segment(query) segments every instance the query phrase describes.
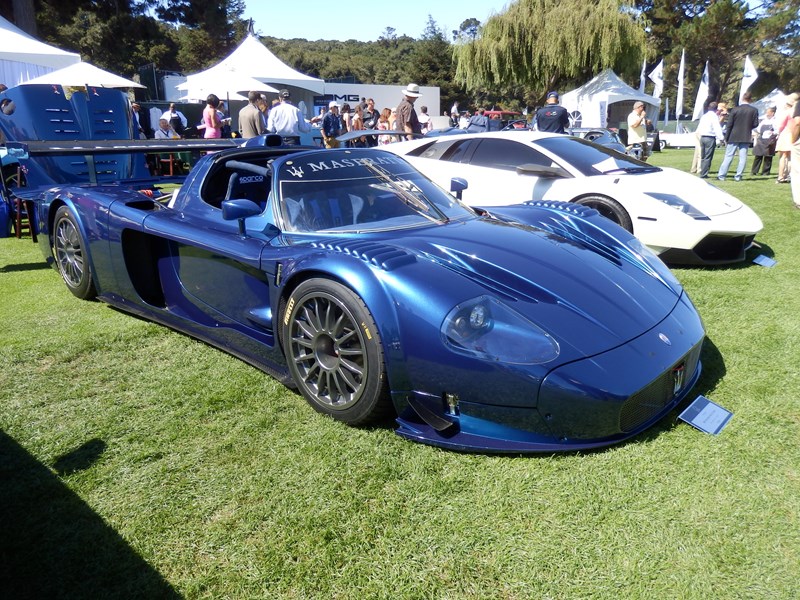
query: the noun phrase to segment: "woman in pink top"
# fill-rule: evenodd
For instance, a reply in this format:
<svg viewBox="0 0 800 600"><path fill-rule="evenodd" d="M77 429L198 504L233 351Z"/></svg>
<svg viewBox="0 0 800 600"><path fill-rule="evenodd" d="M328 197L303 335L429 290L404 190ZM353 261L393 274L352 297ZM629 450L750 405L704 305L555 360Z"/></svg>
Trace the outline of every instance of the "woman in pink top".
<svg viewBox="0 0 800 600"><path fill-rule="evenodd" d="M219 105L219 98L213 94L209 94L207 98L207 105L203 112L203 122L205 126L204 138L209 139L214 139L221 138L222 124L217 113L217 108Z"/></svg>

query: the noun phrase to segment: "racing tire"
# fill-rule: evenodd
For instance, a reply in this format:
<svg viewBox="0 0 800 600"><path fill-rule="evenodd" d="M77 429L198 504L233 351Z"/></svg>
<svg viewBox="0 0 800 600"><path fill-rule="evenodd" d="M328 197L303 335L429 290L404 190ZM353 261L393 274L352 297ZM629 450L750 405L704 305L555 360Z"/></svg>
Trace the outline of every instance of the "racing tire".
<svg viewBox="0 0 800 600"><path fill-rule="evenodd" d="M88 255L86 242L81 233L76 219L68 207L62 206L56 211L53 229L53 254L57 268L70 292L78 298L87 300L95 298L97 294L93 279L91 265Z"/></svg>
<svg viewBox="0 0 800 600"><path fill-rule="evenodd" d="M611 220L629 232L633 234L633 226L631 218L625 209L616 201L608 197L596 195L589 195L573 201L577 204L595 209L603 216Z"/></svg>
<svg viewBox="0 0 800 600"><path fill-rule="evenodd" d="M350 425L362 425L379 421L389 416L392 410L387 381L382 344L376 324L368 309L360 297L347 287L331 280L316 278L301 283L282 304L281 320L283 346L290 373L303 396L315 410Z"/></svg>

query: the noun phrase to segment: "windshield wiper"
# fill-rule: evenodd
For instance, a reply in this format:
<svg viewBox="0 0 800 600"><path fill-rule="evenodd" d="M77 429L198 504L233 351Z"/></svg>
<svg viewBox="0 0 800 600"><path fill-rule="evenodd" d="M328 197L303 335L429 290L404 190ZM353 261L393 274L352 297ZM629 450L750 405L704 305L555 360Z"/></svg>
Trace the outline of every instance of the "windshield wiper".
<svg viewBox="0 0 800 600"><path fill-rule="evenodd" d="M365 162L364 166L383 182L387 184L393 191L397 192L400 197L406 204L414 209L420 214L431 221L445 223L449 221L448 217L437 207L429 201L425 201L418 196L418 194L427 200L421 190L412 182L408 180L401 180L394 176L385 169L375 164L369 162ZM438 214L438 217L431 215L431 209Z"/></svg>

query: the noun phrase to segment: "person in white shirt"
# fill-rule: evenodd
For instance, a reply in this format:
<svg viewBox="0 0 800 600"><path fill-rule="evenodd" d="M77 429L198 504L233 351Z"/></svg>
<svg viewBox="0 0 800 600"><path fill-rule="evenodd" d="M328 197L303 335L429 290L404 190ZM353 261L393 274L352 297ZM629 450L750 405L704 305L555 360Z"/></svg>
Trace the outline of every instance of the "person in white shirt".
<svg viewBox="0 0 800 600"><path fill-rule="evenodd" d="M706 113L700 118L696 133L700 140L701 155L699 173L701 178L707 178L717 143L722 142L724 138L717 111L718 107L717 102L712 102L708 105Z"/></svg>
<svg viewBox="0 0 800 600"><path fill-rule="evenodd" d="M168 110L163 113L161 117L162 119L166 119L170 124L175 132L180 136L182 136L184 131L188 125L188 121L184 114L176 109L175 103L170 103Z"/></svg>
<svg viewBox="0 0 800 600"><path fill-rule="evenodd" d="M766 109L764 117L762 117L758 127L754 131L753 160L751 171L751 175L758 175L760 170L761 175L770 175L771 167L777 140L776 107L771 106Z"/></svg>
<svg viewBox="0 0 800 600"><path fill-rule="evenodd" d="M155 130L155 139L179 139L180 137L174 130L168 120L162 117L159 121L159 128Z"/></svg>
<svg viewBox="0 0 800 600"><path fill-rule="evenodd" d="M289 91L284 89L280 93L281 103L270 110L268 115L267 130L282 136L284 145L300 145L300 133L309 133L311 130L311 123L303 117L299 109L290 103L290 95Z"/></svg>
<svg viewBox="0 0 800 600"><path fill-rule="evenodd" d="M646 131L647 121L647 117L644 103L640 101L636 101L630 114L627 119L628 128L627 133L627 150L630 151L634 144L638 144L641 150L640 159L645 162L649 155L649 150L647 142L647 135Z"/></svg>
<svg viewBox="0 0 800 600"><path fill-rule="evenodd" d="M433 130L433 124L431 118L428 114L426 106L420 106L420 114L418 115L418 119L420 123L423 134Z"/></svg>

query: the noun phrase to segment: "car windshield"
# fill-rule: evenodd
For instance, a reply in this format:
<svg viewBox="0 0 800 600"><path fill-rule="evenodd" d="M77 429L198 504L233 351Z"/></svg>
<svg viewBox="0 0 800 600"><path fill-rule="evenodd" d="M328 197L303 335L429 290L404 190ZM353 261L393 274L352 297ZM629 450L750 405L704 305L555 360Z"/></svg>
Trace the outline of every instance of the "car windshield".
<svg viewBox="0 0 800 600"><path fill-rule="evenodd" d="M331 151L327 150L293 157L283 163L279 171L280 207L283 231L303 233L318 232L365 232L414 227L463 219L475 216L472 211L422 175L401 158L382 151L358 150Z"/></svg>
<svg viewBox="0 0 800 600"><path fill-rule="evenodd" d="M660 169L644 162L606 147L578 138L562 136L555 136L537 140L537 145L557 156L562 162L572 166L585 176L630 173L634 174L660 171Z"/></svg>

